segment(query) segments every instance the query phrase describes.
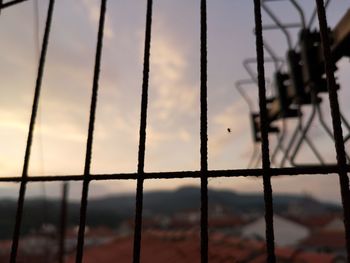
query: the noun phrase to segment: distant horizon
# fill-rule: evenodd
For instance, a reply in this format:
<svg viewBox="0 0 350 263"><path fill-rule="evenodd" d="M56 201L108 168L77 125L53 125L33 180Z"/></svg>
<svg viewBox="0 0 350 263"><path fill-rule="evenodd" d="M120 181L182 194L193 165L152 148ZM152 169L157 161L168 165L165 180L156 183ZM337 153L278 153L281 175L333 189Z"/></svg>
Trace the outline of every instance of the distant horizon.
<svg viewBox="0 0 350 263"><path fill-rule="evenodd" d="M319 202L334 205L341 206L341 203L336 201L326 199L322 199L307 192L300 193L296 193L274 192L274 196L277 197L285 196L286 197L303 197L310 198ZM192 185L183 185L185 186L180 186L174 189L153 189L145 190L143 194L152 193L158 193L177 192L183 190L189 189L198 190L198 197L200 194L200 187ZM251 191L249 192L232 189L223 188L209 187L208 190L218 192L227 192L236 194L241 196L258 195L264 196L262 191ZM136 194L132 190L127 192L116 193L108 192L103 194L97 195L90 195L89 199L94 200L103 199L113 197L132 196ZM43 193L36 192L32 192L27 195L27 200L39 199L43 199L47 200L52 201L60 200L61 196L56 193L49 195L44 196ZM18 197L18 194L16 190L8 188L0 187L0 200L10 200L16 201ZM80 202L80 195L71 196L69 193L69 202Z"/></svg>
<svg viewBox="0 0 350 263"><path fill-rule="evenodd" d="M150 66L149 95L145 163L145 171L173 171L200 170L200 0L165 0L154 3ZM61 0L56 2L48 49L37 121L35 128L28 175L79 174L83 172L93 71L99 9L98 1L83 0L79 1ZM133 173L137 168L138 144L146 1L132 0L108 1L95 127L91 165L91 174L122 173ZM212 170L245 169L254 148L251 133L249 109L233 85L236 81L249 77L242 64L244 59L256 56L254 29L253 1L224 1L208 1L208 168ZM0 71L2 78L2 95L0 99L0 176L14 176L21 175L38 60L34 9L31 0L1 12L2 21L0 25L2 58L0 62ZM338 176L309 175L272 178L272 188L274 193L298 194L309 193L317 199L337 203L341 203ZM209 187L217 189L227 189L239 192L262 192L263 186L261 178L209 178ZM106 182L91 182L89 194L91 198L117 193L135 193L136 181L117 180ZM344 58L338 63L337 80L341 86L339 90L339 101L345 116L349 116L350 110L349 98L350 64ZM310 136L328 163L336 163L334 142L315 124L310 131ZM169 190L188 185L200 186L200 179L179 179L175 180L145 180L144 191L159 189ZM264 40L272 45L277 57L286 57L287 43L280 31L264 31ZM45 190L40 183L28 183L26 197L37 196L46 191L48 196L60 196L59 183L46 183ZM349 7L347 0L329 4L327 12L329 27L336 25ZM298 15L289 3L281 2L270 6L285 22L298 21ZM0 196L18 196L18 186L9 183L0 183ZM47 4L39 4L39 37L41 40L45 23ZM307 147L302 148L296 162L317 162ZM299 1L308 19L316 5L313 1ZM72 183L70 198L79 201L81 193L81 183ZM255 111L257 107L257 86L247 87L248 94L253 99ZM271 79L274 69L266 64L266 78ZM329 114L328 99L324 98L323 102L325 116ZM273 23L266 13L262 12L264 25ZM293 29L291 33L293 44L297 42L298 31ZM270 144L271 152L276 145L276 138L271 136ZM280 160L283 154L277 154L276 159ZM311 29L319 27L315 21ZM305 115L311 110L306 105Z"/></svg>

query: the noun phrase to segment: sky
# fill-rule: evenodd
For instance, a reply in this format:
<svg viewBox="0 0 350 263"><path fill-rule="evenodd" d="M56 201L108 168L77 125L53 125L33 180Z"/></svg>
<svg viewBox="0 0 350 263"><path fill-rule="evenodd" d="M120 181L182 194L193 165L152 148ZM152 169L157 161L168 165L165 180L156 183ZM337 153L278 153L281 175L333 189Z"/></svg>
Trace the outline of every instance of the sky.
<svg viewBox="0 0 350 263"><path fill-rule="evenodd" d="M82 174L84 162L91 92L100 0L60 0L56 2L42 88L42 93L35 132L29 171L30 176L47 175ZM155 0L153 17L145 171L171 171L196 170L200 169L199 138L200 32L200 0ZM131 173L137 171L137 160L146 0L108 0L101 73L92 158L92 173ZM208 94L209 170L246 168L253 149L248 107L236 91L234 82L249 77L241 64L244 59L255 57L253 1L239 0L208 0ZM1 78L0 115L0 176L20 176L21 172L37 68L38 53L33 0L2 11L0 18L0 74ZM304 176L289 178L273 179L273 186L276 192L309 193L324 200L339 202L339 189L337 176ZM261 179L231 178L221 178L209 180L209 187L230 189L241 192L259 192L263 189ZM337 77L341 85L340 99L344 115L350 117L349 90L347 86L350 81L348 60L343 59L338 65ZM136 191L134 181L119 181L111 183L96 183L92 196ZM333 144L316 123L311 132L311 136L329 163L335 162ZM199 180L151 180L145 184L145 190L172 189L185 185L199 186ZM268 4L284 22L298 22L300 17L288 1ZM264 35L265 39L274 49L278 56L284 58L287 48L286 41L280 31L269 31ZM331 3L327 13L330 26L335 25L350 6L347 0L336 0ZM37 0L39 4L39 40L42 36L48 0ZM16 196L17 186L12 184L2 184L0 196ZM314 1L300 1L308 18L314 7ZM244 86L257 107L257 86ZM315 162L307 149L303 149L297 160ZM29 185L28 195L38 194L43 187L38 184ZM57 184L47 184L48 195L58 195ZM78 199L80 193L80 184L75 184L70 193ZM267 63L266 78L271 79L273 68ZM263 24L272 24L271 20L263 13ZM324 110L329 120L327 100L325 96ZM292 30L294 44L297 38L297 30ZM276 139L272 136L270 145L274 146ZM292 120L289 129L295 124Z"/></svg>

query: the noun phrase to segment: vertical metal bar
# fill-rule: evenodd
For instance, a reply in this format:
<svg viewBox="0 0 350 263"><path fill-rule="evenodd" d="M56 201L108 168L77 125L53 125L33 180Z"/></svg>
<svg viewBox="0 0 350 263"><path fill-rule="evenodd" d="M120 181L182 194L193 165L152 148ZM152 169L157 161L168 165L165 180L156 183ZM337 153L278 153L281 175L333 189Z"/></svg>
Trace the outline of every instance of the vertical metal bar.
<svg viewBox="0 0 350 263"><path fill-rule="evenodd" d="M208 263L208 177L207 173L208 169L208 152L207 115L207 0L201 0L201 6L200 23L201 27L200 34L200 99L200 140L201 142L200 147L201 169L201 263Z"/></svg>
<svg viewBox="0 0 350 263"><path fill-rule="evenodd" d="M23 168L22 173L22 179L20 186L19 195L18 199L14 230L13 234L11 251L10 258L10 263L15 263L17 256L19 239L22 219L23 215L23 211L26 188L28 173L29 164L34 131L38 108L41 90L43 74L44 74L45 63L48 45L50 32L53 13L55 0L50 0L48 10L47 17L40 58L39 63L34 95L28 134L26 145Z"/></svg>
<svg viewBox="0 0 350 263"><path fill-rule="evenodd" d="M62 187L62 192L61 209L61 213L59 235L59 239L58 248L59 246L58 255L58 262L60 263L64 263L65 259L64 260L65 252L65 240L66 232L67 212L67 204L68 186L68 182L63 182Z"/></svg>
<svg viewBox="0 0 350 263"><path fill-rule="evenodd" d="M138 173L136 194L135 223L134 236L133 259L133 263L140 263L141 245L142 223L143 197L143 186L144 180L143 176L144 172L145 154L146 135L147 117L148 95L149 76L150 66L151 33L152 25L152 18L153 0L148 0L147 3L146 24L145 35L144 53L143 76L142 88L141 105L141 112L140 123L139 138L138 161Z"/></svg>
<svg viewBox="0 0 350 263"><path fill-rule="evenodd" d="M265 70L264 69L264 51L263 42L262 25L261 8L261 4L260 0L254 0L254 6L256 35L256 39L257 65L259 89L259 102L260 114L261 136L262 141L261 145L262 149L262 158L263 178L264 192L265 210L266 232L267 261L268 262L272 263L276 262L274 247L274 237L273 214L273 205L272 192L270 168L269 150L268 129L268 122L266 104Z"/></svg>
<svg viewBox="0 0 350 263"><path fill-rule="evenodd" d="M336 80L335 82L334 70L332 66L332 58L330 45L330 41L328 33L328 28L324 3L324 0L316 0L319 23L321 35L321 39L325 64L325 70L327 78L327 84L330 104L334 137L335 141L335 146L337 159L337 163L339 168L339 178L342 202L344 213L344 219L346 243L348 261L350 261L350 199L349 180L346 169L346 156L344 143L341 124L341 118L337 93Z"/></svg>
<svg viewBox="0 0 350 263"><path fill-rule="evenodd" d="M93 137L96 111L99 82L100 71L101 61L103 42L103 36L105 17L107 0L101 0L100 15L98 30L97 43L95 59L94 75L93 80L92 95L91 100L89 121L85 160L84 171L84 178L83 182L81 203L80 212L80 216L77 247L76 259L76 263L81 263L83 258L84 240L85 229L88 200L88 194L90 178L91 177L90 172L92 152Z"/></svg>
<svg viewBox="0 0 350 263"><path fill-rule="evenodd" d="M314 9L309 21L307 25L307 28L311 28L312 25L316 17L317 13L317 7L314 8L316 9ZM327 8L331 1L332 0L326 0L325 4L325 8Z"/></svg>

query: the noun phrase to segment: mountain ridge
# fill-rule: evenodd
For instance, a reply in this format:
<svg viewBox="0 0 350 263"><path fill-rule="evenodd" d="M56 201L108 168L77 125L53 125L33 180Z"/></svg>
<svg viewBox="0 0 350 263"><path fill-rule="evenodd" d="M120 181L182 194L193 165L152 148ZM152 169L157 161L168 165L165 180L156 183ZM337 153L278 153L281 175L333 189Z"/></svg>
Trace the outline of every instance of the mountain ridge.
<svg viewBox="0 0 350 263"><path fill-rule="evenodd" d="M179 213L189 211L200 211L200 188L196 187L184 187L169 191L161 190L145 192L143 196L144 206L144 216L147 217L161 214L170 216ZM134 193L127 193L89 199L87 217L87 224L93 226L103 225L114 228L116 227L123 221L134 217L135 205L136 198ZM239 193L228 190L208 189L209 208L215 205L223 206L229 213L238 214L243 214L250 213L263 214L264 210L264 199L262 193ZM22 229L22 233L26 234L36 229L39 229L43 223L59 224L61 200L57 198L51 199L46 199L37 197L25 199ZM274 211L279 214L283 213L293 204L300 206L307 205L316 211L325 212L339 212L341 208L337 205L316 200L309 196L304 196L288 194L276 194L274 196ZM17 203L16 199L0 199L0 212L2 216L0 219L0 239L10 238L12 234L13 225ZM78 224L79 220L80 201L70 201L68 204L68 225L73 226Z"/></svg>

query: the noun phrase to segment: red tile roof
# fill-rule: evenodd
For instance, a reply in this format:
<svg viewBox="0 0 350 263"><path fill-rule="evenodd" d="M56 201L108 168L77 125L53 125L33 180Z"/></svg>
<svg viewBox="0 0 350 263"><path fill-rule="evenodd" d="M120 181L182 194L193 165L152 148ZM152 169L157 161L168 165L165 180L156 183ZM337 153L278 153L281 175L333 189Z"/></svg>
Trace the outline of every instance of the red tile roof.
<svg viewBox="0 0 350 263"><path fill-rule="evenodd" d="M321 263L334 263L337 258L335 255L331 254L307 252L303 252L298 254L294 257L294 258L293 262L298 263L316 263L314 262Z"/></svg>
<svg viewBox="0 0 350 263"><path fill-rule="evenodd" d="M156 238L146 234L142 239L142 255L141 253L142 262L149 263L153 262L158 263L165 262L169 263L176 262L197 262L199 253L199 241L194 239L190 240L181 240L183 241ZM84 254L84 263L93 263L97 262L101 263L124 262L132 262L132 255L133 241L131 237L116 240L106 245L86 248ZM73 255L67 259L66 263L71 263L76 262Z"/></svg>
<svg viewBox="0 0 350 263"><path fill-rule="evenodd" d="M164 231L145 231L142 240L142 250L141 258L143 263L174 263L178 262L185 263L194 263L200 261L200 257L199 236L198 232L188 231L174 231L170 232ZM221 234L211 233L208 254L210 263L223 263L228 262L233 263L238 262L266 263L266 256L264 242L245 240L235 237L228 237ZM84 254L84 263L93 263L132 262L133 237L126 237L117 239L108 244L86 248ZM281 248L277 247L275 251L278 262L315 263L333 263L336 257L330 254L322 254L299 251L289 248ZM74 255L70 255L65 263L75 263Z"/></svg>
<svg viewBox="0 0 350 263"><path fill-rule="evenodd" d="M199 262L200 256L199 237L198 233L179 231L175 233L169 233L158 231L149 231L143 235L142 242L142 255L141 253L142 262L167 263L175 262L190 263ZM218 235L217 239L211 240L210 245L209 254L210 262L245 262L257 253L254 249L257 244L253 243L251 248L249 241L244 241L240 239L222 237L225 243L221 242ZM106 245L86 248L84 254L84 263L88 263L97 262L101 263L120 262L130 262L132 259L132 237L118 239ZM74 263L74 254L68 258L67 263Z"/></svg>
<svg viewBox="0 0 350 263"><path fill-rule="evenodd" d="M319 231L314 233L309 237L303 241L301 245L304 247L323 248L337 249L341 249L345 248L345 236L344 232L338 231Z"/></svg>
<svg viewBox="0 0 350 263"><path fill-rule="evenodd" d="M345 262L345 258L331 254L311 252L300 251L287 248L276 248L276 250L275 250L277 262L282 262L305 263L326 263ZM250 263L265 263L267 258L266 254L262 253L253 259L248 262ZM344 261L336 261L340 259Z"/></svg>
<svg viewBox="0 0 350 263"><path fill-rule="evenodd" d="M219 218L209 218L209 223L208 221L209 227L209 228L213 227L217 228L230 227L241 226L245 223L246 223L245 221L237 217L223 217Z"/></svg>
<svg viewBox="0 0 350 263"><path fill-rule="evenodd" d="M278 262L285 262L290 260L297 252L297 251L291 248L280 248L276 247L275 249L275 253L277 261ZM263 253L261 253L255 257L255 258L248 262L253 263L265 263L267 258L267 256L265 252Z"/></svg>
<svg viewBox="0 0 350 263"><path fill-rule="evenodd" d="M319 229L325 226L333 220L339 217L339 215L335 214L325 214L327 215L312 216L304 218L302 217L299 218L295 217L289 217L289 218L298 223L308 227L308 228L313 229Z"/></svg>
<svg viewBox="0 0 350 263"><path fill-rule="evenodd" d="M294 249L290 248L277 248L279 247L275 248L275 253L277 258L281 260L286 260L291 258L298 252Z"/></svg>
<svg viewBox="0 0 350 263"><path fill-rule="evenodd" d="M254 258L249 261L251 263L266 263L267 259L267 257L266 253L264 253L259 255L258 255Z"/></svg>

